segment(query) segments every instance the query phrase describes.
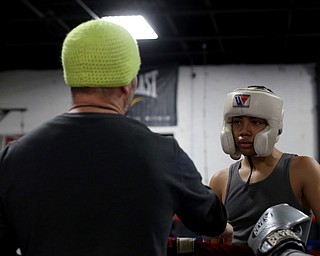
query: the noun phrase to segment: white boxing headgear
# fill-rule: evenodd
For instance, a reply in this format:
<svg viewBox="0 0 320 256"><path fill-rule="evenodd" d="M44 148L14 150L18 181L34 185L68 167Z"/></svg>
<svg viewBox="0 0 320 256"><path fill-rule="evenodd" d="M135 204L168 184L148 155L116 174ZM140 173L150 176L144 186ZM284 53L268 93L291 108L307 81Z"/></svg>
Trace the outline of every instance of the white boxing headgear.
<svg viewBox="0 0 320 256"><path fill-rule="evenodd" d="M228 94L225 101L223 127L220 135L220 139L223 151L234 159L236 160L240 158L241 154L235 144L232 132L232 117L241 116L248 116L261 118L266 120L268 124L266 128L257 134L254 140L254 151L259 156L268 156L271 152L275 144L278 140L283 128L283 118L284 112L282 99L274 94L271 90L263 86L258 86L254 85L247 88L239 88Z"/></svg>

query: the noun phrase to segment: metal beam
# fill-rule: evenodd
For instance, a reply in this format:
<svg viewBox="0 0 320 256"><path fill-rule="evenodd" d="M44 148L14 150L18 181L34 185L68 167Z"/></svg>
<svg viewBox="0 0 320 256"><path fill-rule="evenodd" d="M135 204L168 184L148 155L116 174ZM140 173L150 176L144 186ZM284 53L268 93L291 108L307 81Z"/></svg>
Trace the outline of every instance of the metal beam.
<svg viewBox="0 0 320 256"><path fill-rule="evenodd" d="M26 108L0 108L0 122L11 112L13 111L18 112L24 112L28 109Z"/></svg>

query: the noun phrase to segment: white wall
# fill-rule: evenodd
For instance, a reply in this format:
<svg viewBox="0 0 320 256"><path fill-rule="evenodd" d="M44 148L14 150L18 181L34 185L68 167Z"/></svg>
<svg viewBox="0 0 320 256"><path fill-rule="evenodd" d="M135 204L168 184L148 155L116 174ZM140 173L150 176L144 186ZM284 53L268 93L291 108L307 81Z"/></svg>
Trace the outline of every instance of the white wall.
<svg viewBox="0 0 320 256"><path fill-rule="evenodd" d="M21 118L24 120L24 132L28 132L36 126L58 114L66 111L70 105L70 97L69 88L64 83L61 70L49 70L47 71L12 71L0 72L0 108L12 107L23 108L27 108L27 111L22 115L18 112L12 112L3 119L0 123L0 134L13 134L21 132L20 126Z"/></svg>
<svg viewBox="0 0 320 256"><path fill-rule="evenodd" d="M178 125L174 127L150 127L154 131L162 133L173 133L184 150L188 153L203 176L203 181L207 184L213 173L227 166L234 161L221 150L219 135L222 124L222 114L225 95L235 88L255 84L264 85L271 88L274 92L283 98L285 107L284 132L281 136L277 146L280 150L310 156L316 158L317 154L316 107L314 87L314 64L307 65L231 65L199 67L179 67L177 106ZM0 107L25 107L29 110L23 115L17 112L12 112L0 122L0 134L13 134L21 132L20 122L23 117L24 123L24 132L28 132L36 126L58 114L67 111L70 106L70 95L68 86L64 84L61 70L50 70L46 71L12 71L0 72Z"/></svg>

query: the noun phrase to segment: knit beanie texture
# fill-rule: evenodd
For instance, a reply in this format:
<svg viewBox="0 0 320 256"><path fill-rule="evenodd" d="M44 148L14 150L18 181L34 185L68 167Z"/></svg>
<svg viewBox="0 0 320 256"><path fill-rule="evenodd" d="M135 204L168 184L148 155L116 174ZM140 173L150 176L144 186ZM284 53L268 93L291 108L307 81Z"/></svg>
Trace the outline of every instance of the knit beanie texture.
<svg viewBox="0 0 320 256"><path fill-rule="evenodd" d="M138 73L140 68L141 62L138 46L136 41L126 29L113 23L102 20L91 20L81 24L69 32L63 43L62 52L62 63L64 75L64 79L67 84L72 87L118 87L128 85Z"/></svg>

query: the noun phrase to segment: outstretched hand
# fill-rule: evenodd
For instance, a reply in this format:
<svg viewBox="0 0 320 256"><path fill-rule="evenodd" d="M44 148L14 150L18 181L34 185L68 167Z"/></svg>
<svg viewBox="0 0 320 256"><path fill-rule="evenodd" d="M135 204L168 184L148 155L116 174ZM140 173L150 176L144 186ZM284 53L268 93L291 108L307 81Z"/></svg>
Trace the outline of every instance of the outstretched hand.
<svg viewBox="0 0 320 256"><path fill-rule="evenodd" d="M231 245L233 240L233 236L234 232L233 233L233 228L228 222L226 226L226 227L223 233L217 237L211 237L205 236L204 239L206 241L214 243L222 243L227 245Z"/></svg>
<svg viewBox="0 0 320 256"><path fill-rule="evenodd" d="M224 244L231 245L233 240L233 234L234 236L233 228L228 222L225 229L225 231L219 236L221 237Z"/></svg>

